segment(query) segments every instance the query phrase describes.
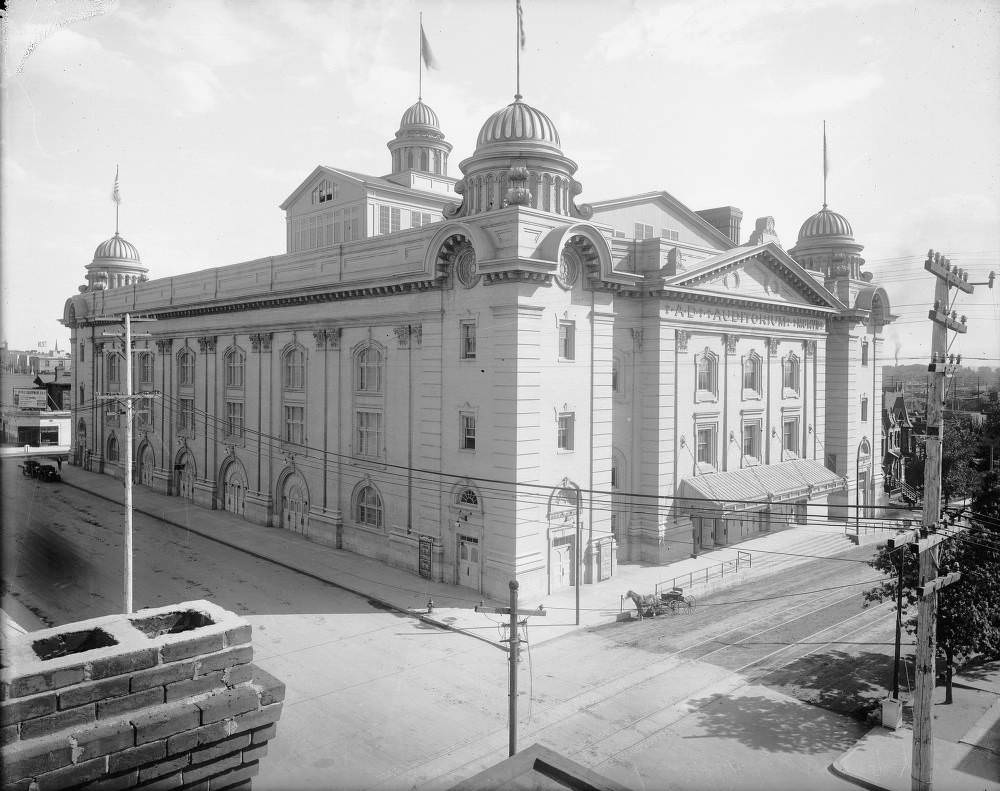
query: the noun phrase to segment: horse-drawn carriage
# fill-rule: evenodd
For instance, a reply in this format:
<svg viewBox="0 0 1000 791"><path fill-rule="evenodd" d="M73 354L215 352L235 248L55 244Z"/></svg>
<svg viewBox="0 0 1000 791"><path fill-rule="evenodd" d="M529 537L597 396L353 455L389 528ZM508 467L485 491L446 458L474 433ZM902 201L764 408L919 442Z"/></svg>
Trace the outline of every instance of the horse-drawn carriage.
<svg viewBox="0 0 1000 791"><path fill-rule="evenodd" d="M643 596L630 589L626 595L635 604L639 619L665 614L675 615L679 612L693 609L695 602L694 598L689 595L685 596L682 588L674 587L670 591Z"/></svg>

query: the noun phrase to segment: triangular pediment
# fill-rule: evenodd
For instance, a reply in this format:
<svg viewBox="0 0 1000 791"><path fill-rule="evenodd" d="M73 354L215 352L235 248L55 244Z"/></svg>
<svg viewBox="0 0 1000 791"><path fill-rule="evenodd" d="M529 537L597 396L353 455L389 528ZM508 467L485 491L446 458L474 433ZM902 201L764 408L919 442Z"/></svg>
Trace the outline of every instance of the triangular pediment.
<svg viewBox="0 0 1000 791"><path fill-rule="evenodd" d="M642 225L645 229L643 238L656 236L688 245L718 250L727 250L733 247L733 241L665 190L588 203L593 211L592 221L610 225L622 234L621 238L639 238L636 234L636 225Z"/></svg>
<svg viewBox="0 0 1000 791"><path fill-rule="evenodd" d="M310 197L312 192L322 184L326 183L338 190L357 188L365 182L355 174L321 165L315 168L310 174L289 196L279 207L283 210L287 210L305 197Z"/></svg>
<svg viewBox="0 0 1000 791"><path fill-rule="evenodd" d="M781 249L772 243L750 248L738 248L698 263L686 272L668 278L664 285L673 288L682 288L705 293L717 293L731 298L808 307L845 309L838 299Z"/></svg>

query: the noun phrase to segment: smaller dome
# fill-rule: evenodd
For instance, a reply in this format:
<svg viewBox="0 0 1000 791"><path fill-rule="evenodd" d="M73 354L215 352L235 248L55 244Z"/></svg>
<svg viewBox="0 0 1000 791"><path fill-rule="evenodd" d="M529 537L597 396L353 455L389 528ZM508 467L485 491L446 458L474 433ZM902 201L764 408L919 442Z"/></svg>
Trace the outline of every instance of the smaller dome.
<svg viewBox="0 0 1000 791"><path fill-rule="evenodd" d="M853 230L848 220L843 215L828 209L825 205L821 210L806 220L801 227L798 236L798 241L801 242L806 239L820 237L846 237L853 240Z"/></svg>
<svg viewBox="0 0 1000 791"><path fill-rule="evenodd" d="M111 260L121 262L141 264L140 256L136 247L122 237L116 232L115 236L103 242L95 249L94 262Z"/></svg>
<svg viewBox="0 0 1000 791"><path fill-rule="evenodd" d="M477 142L477 149L492 144L514 142L524 142L543 145L552 148L561 153L561 142L558 132L550 118L543 112L523 102L518 94L513 103L494 113L482 126Z"/></svg>
<svg viewBox="0 0 1000 791"><path fill-rule="evenodd" d="M438 115L428 106L419 100L405 111L400 122L400 130L410 127L431 127L436 130L440 130Z"/></svg>

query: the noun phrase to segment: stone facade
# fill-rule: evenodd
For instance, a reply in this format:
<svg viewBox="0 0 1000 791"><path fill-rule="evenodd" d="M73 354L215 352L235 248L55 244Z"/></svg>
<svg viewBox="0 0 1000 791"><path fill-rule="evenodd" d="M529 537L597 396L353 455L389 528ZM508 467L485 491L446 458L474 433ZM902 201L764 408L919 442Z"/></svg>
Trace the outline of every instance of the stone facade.
<svg viewBox="0 0 1000 791"><path fill-rule="evenodd" d="M93 393L125 389L102 333L108 318L131 312L154 318L136 345L136 389L161 392L135 427L138 483L420 573L502 598L514 577L527 597L609 578L620 559L664 561L744 537L712 525L707 509L725 510L753 477L752 467L797 460L821 470L822 487L796 493L787 508L843 519L874 498L879 470L858 448L879 446L881 428L870 393L879 393L879 331L890 318L884 292L860 276L860 245L841 234L815 247L823 228L808 220L798 240L809 256L787 253L774 241L739 248L727 233L738 233L738 210L727 206L725 232L663 191L577 206L576 164L565 157L551 120L519 99L486 121L475 154L460 165L466 177L432 195L419 179L447 179L444 139L427 132L433 116L409 109L393 144L393 181L318 167L283 205L290 222L287 254L119 288L88 290L68 300L64 320L82 357L74 367L76 442L92 467L120 475L123 425L96 402ZM714 474L738 471L736 494L696 508L673 499L685 480L709 486ZM303 232L302 218L329 208L365 219L357 234L342 224ZM397 171L411 143L426 142L431 172ZM847 271L814 263L823 255L840 256L843 248L852 256ZM392 193L400 217L375 205ZM573 568L578 522L583 566ZM430 204L440 207L430 222L423 221ZM752 529L771 529L769 516Z"/></svg>

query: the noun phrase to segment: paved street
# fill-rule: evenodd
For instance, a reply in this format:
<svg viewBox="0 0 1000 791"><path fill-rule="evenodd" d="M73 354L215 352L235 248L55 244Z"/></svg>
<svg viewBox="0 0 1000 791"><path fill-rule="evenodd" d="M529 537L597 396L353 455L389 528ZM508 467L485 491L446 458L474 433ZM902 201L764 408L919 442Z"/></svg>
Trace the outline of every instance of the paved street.
<svg viewBox="0 0 1000 791"><path fill-rule="evenodd" d="M876 574L859 560L871 551L861 548L837 559L818 560L706 598L690 613L587 629L531 647L522 661L519 728L522 747L538 740L634 787L762 787L850 787L825 768L866 730L857 720L798 702L785 692L849 711L843 702L881 694L878 683L889 683L892 620L886 608L860 609L860 584ZM247 616L253 624L256 662L288 684L285 713L256 787L278 789L328 787L443 787L507 755L506 655L486 643L373 607L364 599L154 519L138 516L135 525L136 603L141 606L205 597ZM4 465L5 578L12 587L13 613L32 611L39 622L61 623L119 609L121 509L66 485L44 484L21 477L15 465ZM484 630L495 628L484 614Z"/></svg>

